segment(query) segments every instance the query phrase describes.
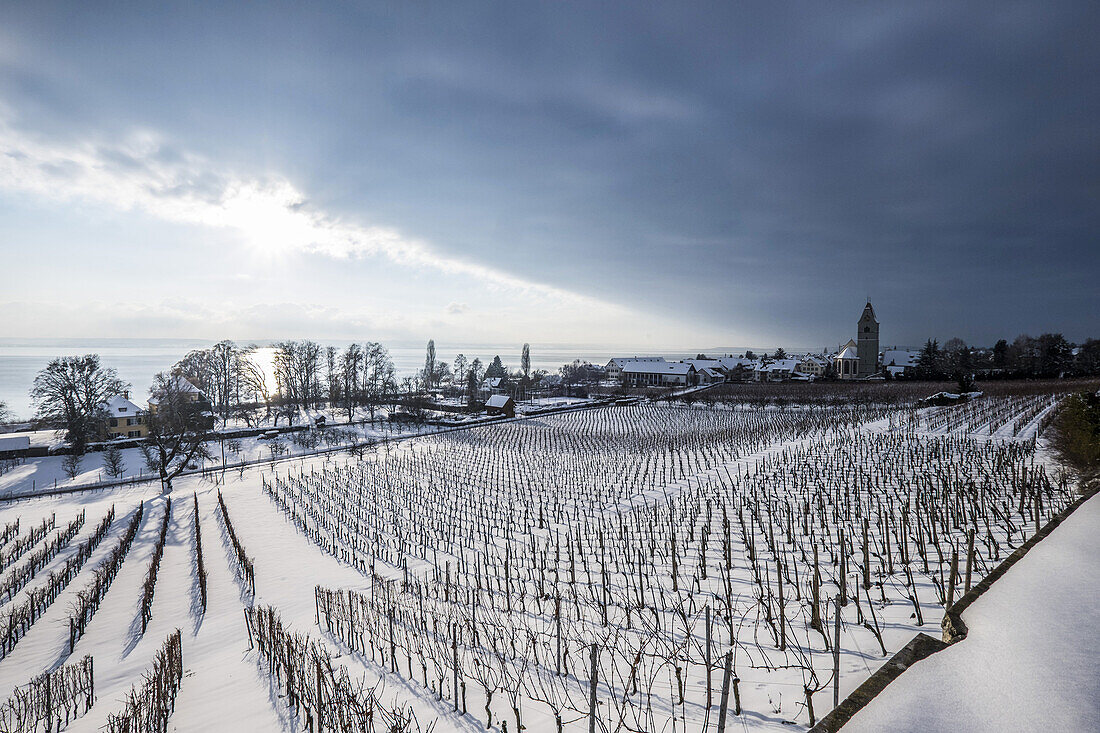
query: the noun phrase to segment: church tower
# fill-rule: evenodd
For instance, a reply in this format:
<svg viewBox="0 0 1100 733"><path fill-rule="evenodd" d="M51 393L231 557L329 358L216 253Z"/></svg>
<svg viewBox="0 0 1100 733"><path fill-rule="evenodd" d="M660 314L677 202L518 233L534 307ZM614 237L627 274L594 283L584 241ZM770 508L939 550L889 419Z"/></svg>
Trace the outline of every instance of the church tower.
<svg viewBox="0 0 1100 733"><path fill-rule="evenodd" d="M858 376L863 377L873 376L878 370L879 336L879 324L877 320L871 303L868 301L858 322L858 328L857 345L859 361Z"/></svg>

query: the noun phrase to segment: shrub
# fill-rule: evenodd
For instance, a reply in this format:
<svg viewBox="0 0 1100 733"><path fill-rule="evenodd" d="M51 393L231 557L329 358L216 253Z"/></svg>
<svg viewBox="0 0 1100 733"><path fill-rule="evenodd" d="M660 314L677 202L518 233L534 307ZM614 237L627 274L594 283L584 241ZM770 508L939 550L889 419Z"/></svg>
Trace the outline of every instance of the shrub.
<svg viewBox="0 0 1100 733"><path fill-rule="evenodd" d="M1082 490L1100 479L1100 395L1093 393L1084 393L1068 397L1052 425L1050 444L1063 463L1077 474Z"/></svg>

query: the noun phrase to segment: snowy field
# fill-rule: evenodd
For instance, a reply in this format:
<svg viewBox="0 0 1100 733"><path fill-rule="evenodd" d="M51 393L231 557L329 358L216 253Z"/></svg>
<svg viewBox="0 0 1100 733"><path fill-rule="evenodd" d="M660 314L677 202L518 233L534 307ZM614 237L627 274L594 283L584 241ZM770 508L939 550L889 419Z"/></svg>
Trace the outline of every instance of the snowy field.
<svg viewBox="0 0 1100 733"><path fill-rule="evenodd" d="M961 408L842 407L765 410L643 405L600 408L399 441L359 457L344 452L176 481L170 497L147 485L0 503L0 702L0 729L31 730L35 712L47 706L73 730L114 730L170 712L168 730L429 730L586 730L617 731L772 730L805 727L831 709L835 599L840 598L839 692L843 698L919 630L937 635L946 596L961 594L1073 498L1036 441L1055 400L1039 397L982 398ZM180 629L182 666L166 640ZM51 671L50 685L32 679Z"/></svg>

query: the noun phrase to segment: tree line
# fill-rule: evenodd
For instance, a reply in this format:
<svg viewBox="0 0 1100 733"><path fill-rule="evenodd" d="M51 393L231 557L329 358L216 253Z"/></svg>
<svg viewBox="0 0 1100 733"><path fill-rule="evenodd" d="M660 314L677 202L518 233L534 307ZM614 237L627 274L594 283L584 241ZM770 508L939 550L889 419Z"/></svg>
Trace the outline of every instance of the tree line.
<svg viewBox="0 0 1100 733"><path fill-rule="evenodd" d="M1037 337L1021 334L1011 344L1002 338L991 348L977 348L956 337L941 344L935 339L929 339L922 348L916 365L907 376L917 379L971 378L977 376L988 378L1055 378L1067 376L1100 376L1100 339L1088 339L1078 346L1070 342L1060 333L1045 333Z"/></svg>

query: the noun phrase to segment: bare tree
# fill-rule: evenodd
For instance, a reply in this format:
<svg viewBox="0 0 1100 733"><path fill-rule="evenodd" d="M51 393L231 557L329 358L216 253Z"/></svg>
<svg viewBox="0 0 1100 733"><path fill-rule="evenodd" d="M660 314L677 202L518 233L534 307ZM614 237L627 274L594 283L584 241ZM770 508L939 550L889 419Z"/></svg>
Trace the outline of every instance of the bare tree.
<svg viewBox="0 0 1100 733"><path fill-rule="evenodd" d="M68 441L78 453L83 453L88 441L94 438L103 418L101 404L129 388L129 384L119 379L114 369L103 367L97 354L89 354L78 357L61 357L53 359L35 378L31 393L36 409L37 418L62 426L66 429Z"/></svg>
<svg viewBox="0 0 1100 733"><path fill-rule="evenodd" d="M239 401L241 389L241 380L244 363L242 352L232 340L222 340L209 349L193 350L174 366L173 371L182 375L209 397L213 410L221 418L223 426L227 422L233 408Z"/></svg>
<svg viewBox="0 0 1100 733"><path fill-rule="evenodd" d="M151 388L150 411L148 419L151 466L159 474L165 493L171 492L172 480L196 460L210 459L210 453L205 442L207 434L214 424L208 401L194 398L194 389L188 389L186 380L181 376L158 373Z"/></svg>
<svg viewBox="0 0 1100 733"><path fill-rule="evenodd" d="M322 348L318 343L307 341L289 341L277 343L273 361L277 383L284 400L303 409L317 406L321 392L320 368Z"/></svg>
<svg viewBox="0 0 1100 733"><path fill-rule="evenodd" d="M259 347L251 345L240 353L238 368L240 396L242 400L263 402L265 409L265 419L270 418L272 396L269 392L266 375L263 369L253 356ZM250 422L244 410L238 410L246 420Z"/></svg>
<svg viewBox="0 0 1100 733"><path fill-rule="evenodd" d="M387 394L392 393L396 385L396 375L393 364L385 347L376 342L368 342L364 348L364 392L370 412L373 421L376 409Z"/></svg>
<svg viewBox="0 0 1100 733"><path fill-rule="evenodd" d="M342 385L342 391L344 404L348 417L348 423L352 421L355 407L358 401L360 389L360 374L363 368L364 354L358 344L352 343L341 353L339 361L339 374Z"/></svg>

